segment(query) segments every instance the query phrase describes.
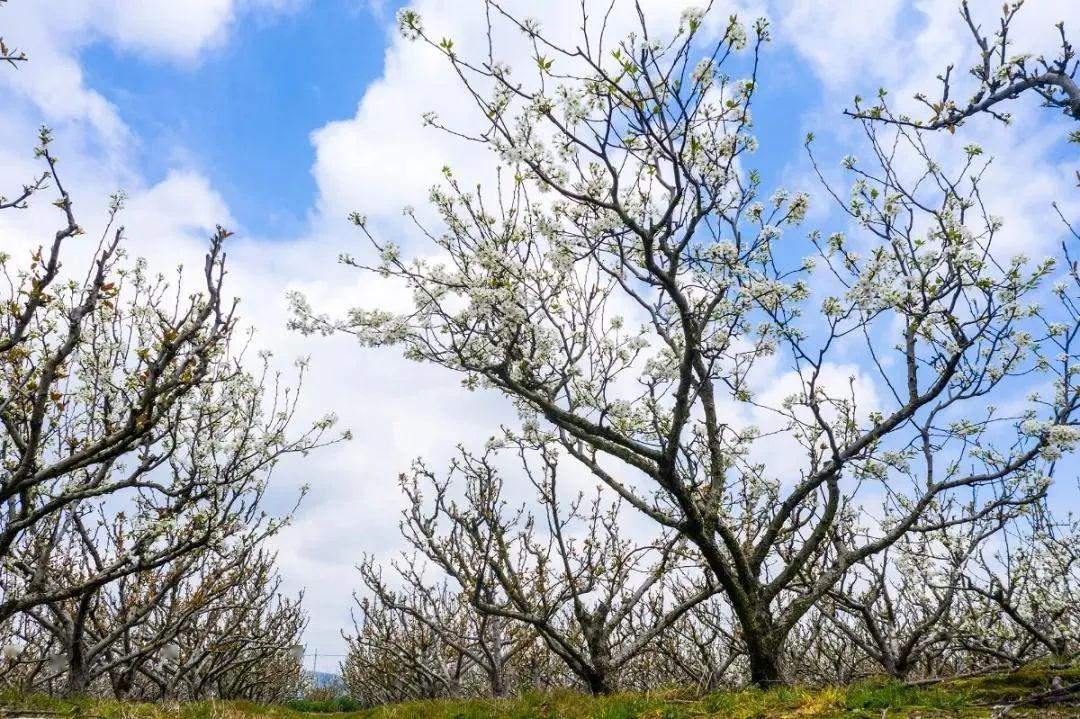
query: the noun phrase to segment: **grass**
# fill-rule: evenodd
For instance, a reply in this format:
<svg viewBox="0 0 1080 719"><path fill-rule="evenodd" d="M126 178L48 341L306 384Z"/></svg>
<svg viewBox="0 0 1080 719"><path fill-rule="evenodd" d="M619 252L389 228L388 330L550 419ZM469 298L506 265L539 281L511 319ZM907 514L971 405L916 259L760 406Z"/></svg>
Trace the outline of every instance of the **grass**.
<svg viewBox="0 0 1080 719"><path fill-rule="evenodd" d="M1047 688L1053 676L1061 676L1066 683L1080 682L1080 668L1061 670L1031 667L1012 673L961 679L920 687L885 681L866 681L842 687L810 688L784 687L767 690L750 689L717 693L697 698L686 698L685 691L591 697L569 692L533 694L511 699L483 699L412 702L356 711L349 702L292 702L287 706L266 706L245 702L204 702L152 704L127 703L108 700L62 700L39 695L23 696L0 692L0 706L93 714L108 719L251 719L258 717L293 719L322 716L331 711L336 719L841 719L973 719L991 716L993 704L1010 703ZM1015 709L1008 717L1080 717L1080 707L1034 707Z"/></svg>
<svg viewBox="0 0 1080 719"><path fill-rule="evenodd" d="M359 702L349 697L342 696L334 698L321 700L301 699L286 702L286 708L302 713L348 713L357 712L363 707Z"/></svg>

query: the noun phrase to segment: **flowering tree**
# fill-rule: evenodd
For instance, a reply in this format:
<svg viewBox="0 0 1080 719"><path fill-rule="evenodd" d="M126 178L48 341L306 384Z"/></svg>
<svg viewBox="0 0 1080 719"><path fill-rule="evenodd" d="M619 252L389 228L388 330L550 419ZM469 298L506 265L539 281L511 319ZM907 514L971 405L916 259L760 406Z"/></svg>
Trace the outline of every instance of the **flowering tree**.
<svg viewBox="0 0 1080 719"><path fill-rule="evenodd" d="M152 626L157 635L170 635L174 650L161 661L145 664L139 670L144 679L142 695L149 698L174 697L193 699L208 697L278 702L294 697L302 681L301 657L294 654L307 624L307 616L302 607L302 595L291 599L280 592L281 581L274 564L275 556L265 549L246 547L241 544L234 551L203 565L170 595ZM180 622L192 604L202 607ZM207 601L206 594L215 591L213 599Z"/></svg>
<svg viewBox="0 0 1080 719"><path fill-rule="evenodd" d="M269 477L280 458L339 440L324 437L335 420L330 415L292 436L304 364L295 387L288 387L263 353L254 373L244 369L247 340L236 337L235 305L223 299L226 229L217 228L194 286L180 272L174 284L149 272L145 261L127 262L123 228L116 224L124 195L113 196L106 226L92 253L70 245L86 231L77 223L72 200L58 175L49 129L42 128L36 153L46 169L11 197L0 196L0 211L24 210L42 191L53 189L62 220L53 237L22 262L0 251L0 271L7 284L0 312L0 622L5 639L3 675L17 674L27 689L66 675L68 693L82 693L104 676L119 699L148 684L167 694L183 682L189 694L279 700L291 695L300 680L300 659L291 653L307 623L299 602L281 598L272 556L260 547L287 519L269 518L259 506ZM28 58L0 40L0 60L14 66ZM83 272L61 272L71 252L84 252ZM182 637L188 641L186 662L179 663Z"/></svg>
<svg viewBox="0 0 1080 719"><path fill-rule="evenodd" d="M819 613L842 637L872 663L870 669L863 668L862 673L871 674L882 671L897 679L905 679L921 667L932 676L934 667L952 664L965 657L953 616L965 614L956 598L973 556L1001 532L1003 526L1015 518L1002 514L959 526L956 530L909 534L878 555L868 558L854 568L819 604Z"/></svg>
<svg viewBox="0 0 1080 719"><path fill-rule="evenodd" d="M115 697L125 697L135 689L137 678L149 676L165 647L180 642L200 647L237 641L248 651L259 649L249 639L224 637L225 628L206 625L204 616L232 606L239 587L245 587L247 604L255 606L258 588L273 596L278 586L262 576L272 571L273 559L258 547L282 525L282 520L265 521L259 517L261 489L234 483L228 500L219 506L201 507L200 521L222 532L201 544L191 544L183 535L192 530L185 522L169 528L157 540L164 546L185 546L187 550L166 564L124 575L102 586L86 580L97 576L124 551L127 535L138 531L138 521L130 518L138 509L112 513L103 505L66 512L56 540L49 543L48 555L36 565L41 585L58 587L83 586L83 591L70 599L51 601L25 611L55 639L66 661L58 676L66 675L68 694L84 695L97 680L107 677ZM191 693L200 697L208 693L202 677ZM284 654L293 641L286 645L276 645L270 654ZM24 661L41 661L40 652Z"/></svg>
<svg viewBox="0 0 1080 719"><path fill-rule="evenodd" d="M954 67L950 64L938 78L941 84L940 96L932 99L920 92L914 98L930 110L930 118L923 120L893 116L883 103L864 110L857 99L855 111L847 113L856 117L880 120L931 130L943 129L954 132L966 119L985 113L1007 124L1011 116L1000 107L1023 95L1037 95L1046 107L1060 110L1065 116L1080 121L1080 86L1075 79L1080 68L1075 49L1067 37L1064 21L1056 24L1061 42L1054 53L1035 55L1031 52L1013 53L1011 27L1025 0L1004 3L996 31L991 36L986 34L972 13L967 0L961 0L960 14L979 50L979 62L968 71L976 81L976 88L969 98L958 102L953 95ZM1070 134L1072 141L1080 143L1080 129Z"/></svg>
<svg viewBox="0 0 1080 719"><path fill-rule="evenodd" d="M173 286L162 276L152 276L145 262L126 263L122 245L123 229L114 225L123 198L114 197L109 221L83 281L61 277L61 253L71 239L84 233L75 218L73 204L57 175L48 132L43 130L38 151L48 170L5 208L23 208L31 196L52 184L64 223L47 248L39 248L25 265L5 254L0 259L9 292L0 315L0 488L0 554L4 579L0 592L0 621L34 607L88 594L121 576L153 569L220 540L258 517L257 502L269 473L282 456L319 447L334 418L328 417L293 437L287 432L296 410L299 387L288 390L265 363L261 374L244 371L244 342L235 343L234 306L223 301L224 243L229 234L220 228L210 241L198 292L192 294L181 276ZM111 526L111 551L96 552L90 539L75 541L95 560L76 572L50 572L65 537L87 531L80 519L107 498L114 514L100 521Z"/></svg>
<svg viewBox="0 0 1080 719"><path fill-rule="evenodd" d="M233 551L205 550L185 555L168 565L126 576L106 586L69 600L52 602L25 612L41 632L22 632L30 647L11 659L24 670L22 682L26 690L52 687L60 679L70 695L109 693L118 699L203 698L211 697L279 701L293 696L302 679L300 661L290 650L299 642L306 620L299 601L281 597L272 555L243 541ZM85 551L67 555L73 565L87 560Z"/></svg>
<svg viewBox="0 0 1080 719"><path fill-rule="evenodd" d="M19 62L24 62L28 59L25 53L10 47L4 42L2 37L0 37L0 62L8 64L15 68ZM6 3L7 0L0 0L0 4Z"/></svg>
<svg viewBox="0 0 1080 719"><path fill-rule="evenodd" d="M411 9L399 14L402 32L441 54L484 119L482 129L444 128L493 149L500 171L496 186L475 189L449 171L430 196L442 227L416 226L432 245L414 259L377 236L359 213L352 218L380 255L377 263L346 256L345 263L396 279L411 288L415 306L405 314L358 307L342 321L315 313L301 297L294 297L295 326L310 332L350 331L365 344L403 346L406 356L455 370L469 388L491 388L509 397L523 416L633 508L695 544L736 616L754 682L764 685L784 680L784 641L800 620L856 564L912 533L968 522L1037 500L1046 490L1054 460L1077 443L1076 318L1036 302L1056 263L995 254L1001 224L980 201L981 151L973 146L955 164L929 157L918 128L863 123L870 161L844 160L853 180L850 192L829 188L853 231L786 239L806 219L809 197L781 190L766 197L759 174L748 168L758 144L750 131L759 50L769 34L762 20L748 34L735 18L717 22L705 12L686 12L677 31L664 35L640 16L635 32L613 43L602 17L582 18L580 39L566 45L491 1L485 3L492 25L519 31L533 50L532 67L512 70L498 60L496 31L485 56L472 58L429 31ZM1021 386L1046 388L1021 408L1004 412L993 407L996 397L1014 399Z"/></svg>
<svg viewBox="0 0 1080 719"><path fill-rule="evenodd" d="M981 644L994 636L975 626L967 628L972 646L1018 665L1039 656L1050 655L1062 661L1071 661L1080 654L1080 612L1072 599L1080 586L1080 535L1076 521L1054 526L1039 521L1013 524L1007 530L1003 541L996 547L985 547L976 556L972 570L956 581L960 589L974 596L975 604L984 603L983 611L968 612L968 620L978 621L978 616L996 615L1007 628L1003 635L1010 640L1003 645Z"/></svg>

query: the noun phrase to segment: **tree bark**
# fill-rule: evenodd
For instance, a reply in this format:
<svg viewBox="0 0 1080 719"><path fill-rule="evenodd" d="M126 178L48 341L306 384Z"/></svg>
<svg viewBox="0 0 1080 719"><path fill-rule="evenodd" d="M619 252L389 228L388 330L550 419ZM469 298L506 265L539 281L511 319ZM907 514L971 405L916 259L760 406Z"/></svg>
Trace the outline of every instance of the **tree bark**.
<svg viewBox="0 0 1080 719"><path fill-rule="evenodd" d="M614 692L614 688L610 682L609 677L604 673L595 671L591 671L584 677L590 693L594 695L609 695Z"/></svg>
<svg viewBox="0 0 1080 719"><path fill-rule="evenodd" d="M66 692L68 696L73 697L83 696L86 692L89 685L89 674L80 654L79 657L71 656L68 668L68 678Z"/></svg>
<svg viewBox="0 0 1080 719"><path fill-rule="evenodd" d="M747 635L746 642L750 668L751 682L762 689L777 686L786 682L782 658L783 645L786 634L782 636L771 636L767 633L753 632Z"/></svg>
<svg viewBox="0 0 1080 719"><path fill-rule="evenodd" d="M67 649L68 657L68 671L67 694L71 696L80 696L85 694L90 682L88 659L86 655L85 636L85 629L87 617L94 602L95 593L91 592L80 596L77 609L71 621L71 633Z"/></svg>
<svg viewBox="0 0 1080 719"><path fill-rule="evenodd" d="M127 698L130 692L134 682L134 668L123 668L122 670L110 672L110 682L112 686L113 694L116 699L123 700Z"/></svg>
<svg viewBox="0 0 1080 719"><path fill-rule="evenodd" d="M503 697L507 695L507 692L501 669L496 668L489 675L491 696L498 698Z"/></svg>

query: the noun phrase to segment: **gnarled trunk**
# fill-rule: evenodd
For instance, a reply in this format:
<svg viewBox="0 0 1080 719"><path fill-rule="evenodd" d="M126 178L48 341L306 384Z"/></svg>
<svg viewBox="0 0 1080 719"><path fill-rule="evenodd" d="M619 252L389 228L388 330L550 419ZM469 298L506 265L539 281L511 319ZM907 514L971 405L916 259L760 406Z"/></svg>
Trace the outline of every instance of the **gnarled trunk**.
<svg viewBox="0 0 1080 719"><path fill-rule="evenodd" d="M786 681L783 669L782 658L783 638L779 639L771 637L760 637L747 641L747 648L750 668L751 682L759 687L766 688L782 684Z"/></svg>
<svg viewBox="0 0 1080 719"><path fill-rule="evenodd" d="M614 693L614 688L607 673L602 671L588 671L584 678L590 693L594 695L608 695Z"/></svg>

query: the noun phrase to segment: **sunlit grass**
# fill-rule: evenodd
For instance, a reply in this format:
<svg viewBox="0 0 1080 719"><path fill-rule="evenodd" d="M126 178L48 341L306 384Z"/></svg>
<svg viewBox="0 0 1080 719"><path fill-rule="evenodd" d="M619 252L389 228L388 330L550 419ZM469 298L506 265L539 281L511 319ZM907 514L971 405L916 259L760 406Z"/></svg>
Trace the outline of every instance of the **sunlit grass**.
<svg viewBox="0 0 1080 719"><path fill-rule="evenodd" d="M993 704L1013 701L1048 687L1053 676L1061 676L1067 683L1080 681L1080 668L1065 670L1034 666L1017 672L956 680L923 687L882 680L861 682L842 687L753 689L720 692L690 699L684 690L594 697L566 691L527 695L510 699L472 699L411 702L358 711L330 713L342 719L698 719L706 716L721 719L796 719L801 717L871 719L929 719L990 717ZM112 700L60 699L39 695L21 696L9 690L0 692L0 706L91 714L107 719L251 719L258 716L291 719L320 716L349 704L295 702L290 707L257 705L249 702L127 703ZM1017 709L1009 717L1080 717L1080 708L1060 707ZM317 713L300 709L323 710Z"/></svg>

